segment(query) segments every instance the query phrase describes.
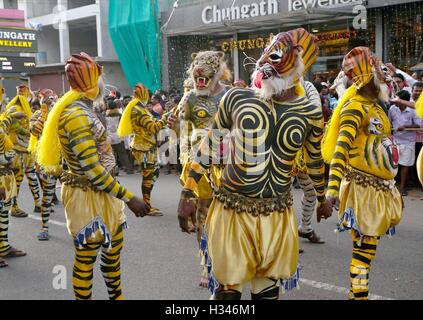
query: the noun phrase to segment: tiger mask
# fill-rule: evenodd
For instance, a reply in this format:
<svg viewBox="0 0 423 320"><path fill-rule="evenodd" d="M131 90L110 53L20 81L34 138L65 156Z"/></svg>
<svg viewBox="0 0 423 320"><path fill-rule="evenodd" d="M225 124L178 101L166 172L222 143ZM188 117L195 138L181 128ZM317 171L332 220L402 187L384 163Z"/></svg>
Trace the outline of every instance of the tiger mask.
<svg viewBox="0 0 423 320"><path fill-rule="evenodd" d="M197 53L193 53L192 56L193 61L187 72L191 83L193 83L195 94L201 96L207 96L211 94L220 80L225 81L231 81L231 74L224 59L225 55L223 52L209 51L202 51Z"/></svg>
<svg viewBox="0 0 423 320"><path fill-rule="evenodd" d="M270 44L265 48L264 52L257 62L255 71L252 75L252 79L253 87L261 97L267 100L273 96L282 94L285 91L298 85L300 79L306 70L308 70L317 58L318 52L318 48L315 37L302 28L280 33L271 39Z"/></svg>

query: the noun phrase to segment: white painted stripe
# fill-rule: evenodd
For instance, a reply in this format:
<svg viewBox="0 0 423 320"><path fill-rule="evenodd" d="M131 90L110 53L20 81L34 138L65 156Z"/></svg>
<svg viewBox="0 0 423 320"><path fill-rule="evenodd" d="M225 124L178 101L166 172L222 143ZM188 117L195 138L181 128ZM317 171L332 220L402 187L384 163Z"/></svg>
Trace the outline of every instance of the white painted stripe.
<svg viewBox="0 0 423 320"><path fill-rule="evenodd" d="M49 224L57 225L59 226L66 227L66 223L61 222L49 219ZM41 217L36 216L31 214L29 214L28 217L34 220L42 221Z"/></svg>
<svg viewBox="0 0 423 320"><path fill-rule="evenodd" d="M340 293L348 295L350 290L346 288L333 285L306 279L302 278L300 278L299 282L314 288ZM395 299L384 297L379 295L369 294L369 300L393 300Z"/></svg>

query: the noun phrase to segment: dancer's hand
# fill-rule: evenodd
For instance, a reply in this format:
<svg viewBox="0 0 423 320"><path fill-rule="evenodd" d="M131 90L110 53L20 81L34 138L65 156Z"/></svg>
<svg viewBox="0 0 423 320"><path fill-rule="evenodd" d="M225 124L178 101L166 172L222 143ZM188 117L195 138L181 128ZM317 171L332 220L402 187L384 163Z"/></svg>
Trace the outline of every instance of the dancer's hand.
<svg viewBox="0 0 423 320"><path fill-rule="evenodd" d="M178 210L178 218L180 227L183 233L184 232L190 233L190 232L188 224L189 217L194 218L193 221L195 220L196 207L195 198L185 198L182 196L179 203Z"/></svg>
<svg viewBox="0 0 423 320"><path fill-rule="evenodd" d="M130 210L134 213L136 217L143 217L147 215L148 211L147 205L146 205L144 201L137 197L133 197L127 204Z"/></svg>
<svg viewBox="0 0 423 320"><path fill-rule="evenodd" d="M5 188L0 188L0 200L5 200L6 198L6 192Z"/></svg>
<svg viewBox="0 0 423 320"><path fill-rule="evenodd" d="M318 206L316 211L317 215L317 222L320 223L321 219L329 219L327 218L331 217L333 208L333 203L332 199L326 199L326 201L322 203L322 204Z"/></svg>
<svg viewBox="0 0 423 320"><path fill-rule="evenodd" d="M176 124L177 124L177 120L178 120L176 116L172 113L172 115L171 113L167 119L167 126L171 129L175 128Z"/></svg>

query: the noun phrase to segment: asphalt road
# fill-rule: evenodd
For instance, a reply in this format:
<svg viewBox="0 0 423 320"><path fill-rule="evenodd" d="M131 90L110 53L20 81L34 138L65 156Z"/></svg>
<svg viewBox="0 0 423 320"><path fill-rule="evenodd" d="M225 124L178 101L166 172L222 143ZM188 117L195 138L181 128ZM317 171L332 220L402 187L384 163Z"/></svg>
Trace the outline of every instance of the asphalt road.
<svg viewBox="0 0 423 320"><path fill-rule="evenodd" d="M122 283L125 299L182 300L209 300L209 291L197 287L201 269L197 253L195 236L180 232L176 215L176 211L180 190L177 175L166 175L162 173L155 187L152 198L154 206L159 207L165 214L161 217L146 217L138 220L127 210L129 228L125 233L125 245L122 257ZM53 300L73 299L72 282L73 244L65 226L63 209L59 204L51 218L50 234L52 238L47 242L37 241L36 235L40 227L40 222L34 214L28 218L11 218L9 237L11 244L26 251L28 255L22 258L8 259L9 267L0 270L0 299L46 299ZM413 190L405 200L406 208L404 217L397 229L397 234L391 239L384 237L380 242L370 276L370 287L371 299L399 299L404 300L423 299L423 249L423 200L423 193L419 190ZM300 299L315 300L346 300L348 296L348 278L352 244L348 233L337 235L334 232L337 220L335 213L330 219L319 224L313 221L316 231L327 242L323 244L312 244L304 239L300 239L300 246L306 251L300 256L301 276L301 285L299 290L294 290L281 295L281 299L292 300ZM98 259L96 266L93 293L93 299L108 299L107 292L101 276ZM140 182L141 178L139 174L127 176L119 176L120 181L132 191L140 193ZM20 202L22 209L28 212L33 210L33 200L25 183L21 191ZM62 285L67 288L54 289L53 282L56 276L55 268L65 270L66 280ZM295 209L298 214L301 192L294 189ZM249 299L247 286L242 298Z"/></svg>

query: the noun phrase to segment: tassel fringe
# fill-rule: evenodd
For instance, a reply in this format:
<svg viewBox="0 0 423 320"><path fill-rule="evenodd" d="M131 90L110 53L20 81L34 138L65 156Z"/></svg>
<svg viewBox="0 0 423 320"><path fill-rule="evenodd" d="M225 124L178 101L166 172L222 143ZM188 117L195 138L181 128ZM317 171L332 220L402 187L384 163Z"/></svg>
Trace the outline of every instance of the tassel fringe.
<svg viewBox="0 0 423 320"><path fill-rule="evenodd" d="M220 285L213 273L212 266L212 262L210 257L208 253L208 244L207 237L205 233L205 229L203 231L200 244L200 248L203 255L208 274L209 282L208 288L209 290L212 294L213 297L218 289L219 289Z"/></svg>
<svg viewBox="0 0 423 320"><path fill-rule="evenodd" d="M80 248L87 244L87 241L90 237L92 240L95 236L95 234L98 230L104 237L103 245L108 246L109 251L112 247L112 237L104 222L100 217L96 217L96 218L89 223L89 224L79 231L75 238L74 243ZM123 230L128 228L126 220L122 225Z"/></svg>

